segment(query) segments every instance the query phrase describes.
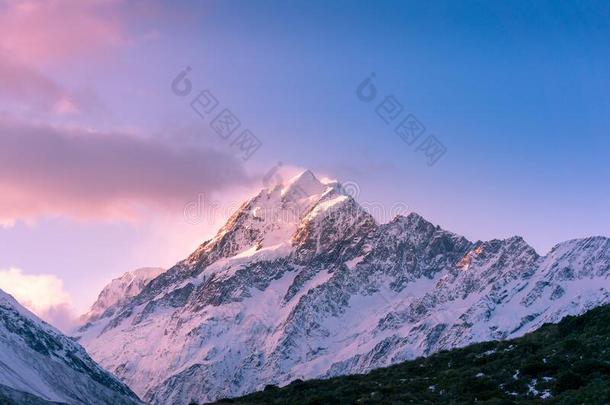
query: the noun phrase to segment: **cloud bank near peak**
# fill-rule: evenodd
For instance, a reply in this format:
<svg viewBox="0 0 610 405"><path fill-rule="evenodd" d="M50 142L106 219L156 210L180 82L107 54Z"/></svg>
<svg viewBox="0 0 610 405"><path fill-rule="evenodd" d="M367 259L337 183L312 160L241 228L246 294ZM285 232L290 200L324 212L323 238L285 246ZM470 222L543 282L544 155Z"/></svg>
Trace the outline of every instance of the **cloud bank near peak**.
<svg viewBox="0 0 610 405"><path fill-rule="evenodd" d="M249 179L240 161L231 155L216 150L199 148L183 148L157 139L121 134L109 134L81 129L68 129L42 125L34 125L0 118L0 209L0 223L6 225L19 220L31 221L43 216L65 216L84 219L133 219L139 208L174 209L182 207L185 202L202 193L209 194L247 183Z"/></svg>

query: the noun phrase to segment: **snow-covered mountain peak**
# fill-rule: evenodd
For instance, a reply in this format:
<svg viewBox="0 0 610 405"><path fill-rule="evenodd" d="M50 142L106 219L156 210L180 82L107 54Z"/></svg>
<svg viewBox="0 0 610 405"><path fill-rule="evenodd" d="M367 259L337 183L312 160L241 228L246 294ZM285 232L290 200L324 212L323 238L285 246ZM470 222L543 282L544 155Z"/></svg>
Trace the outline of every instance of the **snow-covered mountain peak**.
<svg viewBox="0 0 610 405"><path fill-rule="evenodd" d="M522 237L518 236L512 236L505 239L495 239L488 241L479 243L481 248L484 252L490 252L495 253L499 251L505 251L514 252L526 250L530 251L536 255L538 254L535 251Z"/></svg>
<svg viewBox="0 0 610 405"><path fill-rule="evenodd" d="M311 171L307 170L291 179L284 187L276 186L264 189L240 207L220 230L214 238L204 243L186 261L190 264L215 261L219 258L223 258L251 256L253 252L273 247L273 251L280 256L289 254L299 237L304 235L303 230L311 231L322 223L342 221L344 227L357 225L358 219L365 214L363 209L349 196L342 193L339 183L322 183Z"/></svg>
<svg viewBox="0 0 610 405"><path fill-rule="evenodd" d="M398 215L389 223L394 223L399 225L406 229L412 230L421 229L425 229L434 228L433 224L422 217L422 216L415 212L412 212L405 216L403 215Z"/></svg>
<svg viewBox="0 0 610 405"><path fill-rule="evenodd" d="M542 260L545 271L552 273L555 279L564 280L569 280L577 278L589 277L610 276L610 239L600 236L571 240L557 244Z"/></svg>
<svg viewBox="0 0 610 405"><path fill-rule="evenodd" d="M100 317L105 311L110 310L114 307L124 302L128 299L140 293L147 283L164 271L166 269L155 267L146 267L130 271L125 273L121 276L112 280L101 292L89 312L84 315L81 319L82 323L87 323Z"/></svg>
<svg viewBox="0 0 610 405"><path fill-rule="evenodd" d="M4 308L9 309L9 308L17 312L22 316L34 320L38 318L35 315L29 311L20 304L17 301L13 296L0 289L0 308ZM49 325L50 329L52 327Z"/></svg>
<svg viewBox="0 0 610 405"><path fill-rule="evenodd" d="M595 236L591 237L574 239L559 243L553 247L549 253L549 255L558 255L581 252L587 252L591 253L597 251L608 251L610 248L610 241L608 238L601 236Z"/></svg>
<svg viewBox="0 0 610 405"><path fill-rule="evenodd" d="M292 178L282 190L282 196L288 199L298 199L307 198L312 196L321 194L328 188L319 181L312 171L307 170Z"/></svg>

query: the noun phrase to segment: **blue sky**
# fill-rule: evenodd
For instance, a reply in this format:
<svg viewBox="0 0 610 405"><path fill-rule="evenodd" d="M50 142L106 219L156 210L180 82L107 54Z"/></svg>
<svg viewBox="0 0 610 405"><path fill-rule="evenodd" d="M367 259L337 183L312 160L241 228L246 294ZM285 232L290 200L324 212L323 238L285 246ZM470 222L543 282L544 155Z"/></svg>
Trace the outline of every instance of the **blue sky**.
<svg viewBox="0 0 610 405"><path fill-rule="evenodd" d="M164 41L171 53L151 51L168 70L157 77L163 91L166 76L188 65L193 66L193 81L211 89L259 134L264 143L255 165L279 160L359 181L367 198L402 199L434 220L467 234L482 228L481 238L521 233L542 252L559 240L608 230L609 170L607 162L609 115L609 6L603 3L545 2L336 2L279 3L274 2L206 3L198 10L202 18L174 26ZM376 72L376 84L382 94L392 94L447 146L448 153L432 168L374 114L374 106L363 104L355 97L355 87L372 72ZM197 118L168 94L167 104L159 107L168 114L160 119L185 124Z"/></svg>
<svg viewBox="0 0 610 405"><path fill-rule="evenodd" d="M37 47L11 39L24 36L17 28L0 34L9 39L0 43L0 54L64 88L79 112L67 114L29 107L31 99L15 100L14 94L1 94L2 116L24 122L88 132L162 140L178 148L211 149L230 156L235 152L190 109L188 99L178 97L169 90L172 79L188 65L194 90L208 89L264 142L262 148L242 168L245 175L234 177L235 187L217 187L209 180L220 173L204 168L199 186L196 174L178 209L158 208L151 195L133 197L140 215L136 220L111 210L98 217L90 212L101 209L85 201L76 209L65 201L27 189L29 201L49 198L46 205L6 216L14 222L0 229L0 269L15 267L28 274L52 274L61 279L79 311L86 307L108 280L138 266L172 265L213 233L222 220L196 226L184 224L180 208L200 190L223 201L243 199L260 186L260 176L279 161L295 168L308 168L320 175L358 183L361 200L389 206L399 200L434 223L475 240L521 235L542 254L564 239L610 234L610 167L607 156L610 145L610 4L606 2L528 1L431 1L370 2L358 1L277 1L149 2L147 7L119 1L100 9L72 5L74 17L100 29L65 37L88 39L86 43L74 43L36 53ZM404 114L413 113L448 150L434 166L428 166L424 155L402 141L374 112L379 100L391 94L404 106ZM374 71L379 97L369 105L356 98L356 87ZM7 21L33 16L4 4ZM54 34L53 18L44 19L50 21L32 41ZM89 191L83 186L71 199L78 200ZM42 9L43 18L59 11Z"/></svg>

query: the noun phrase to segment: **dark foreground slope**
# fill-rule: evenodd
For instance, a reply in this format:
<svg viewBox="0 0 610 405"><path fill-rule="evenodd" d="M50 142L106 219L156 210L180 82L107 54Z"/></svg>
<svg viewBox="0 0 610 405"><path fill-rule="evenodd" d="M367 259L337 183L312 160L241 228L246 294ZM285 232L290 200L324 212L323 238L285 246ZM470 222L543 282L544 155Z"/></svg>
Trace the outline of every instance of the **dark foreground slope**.
<svg viewBox="0 0 610 405"><path fill-rule="evenodd" d="M113 375L103 369L89 357L85 350L77 343L40 319L22 306L11 296L0 290L0 405L12 404L29 405L58 403L74 405L134 405L143 404L133 392Z"/></svg>
<svg viewBox="0 0 610 405"><path fill-rule="evenodd" d="M338 377L326 380L295 381L283 388L269 386L263 391L239 398L220 401L242 404L297 404L364 403L467 404L478 402L493 404L530 404L539 403L562 404L610 404L610 305L591 310L582 316L568 316L558 324L548 324L521 338L499 342L495 341L476 344L460 349L439 352L427 358L421 358L373 371L367 374Z"/></svg>
<svg viewBox="0 0 610 405"><path fill-rule="evenodd" d="M0 384L0 405L19 405L23 404L32 405L65 405L65 403L48 401L32 394L27 392L21 391Z"/></svg>

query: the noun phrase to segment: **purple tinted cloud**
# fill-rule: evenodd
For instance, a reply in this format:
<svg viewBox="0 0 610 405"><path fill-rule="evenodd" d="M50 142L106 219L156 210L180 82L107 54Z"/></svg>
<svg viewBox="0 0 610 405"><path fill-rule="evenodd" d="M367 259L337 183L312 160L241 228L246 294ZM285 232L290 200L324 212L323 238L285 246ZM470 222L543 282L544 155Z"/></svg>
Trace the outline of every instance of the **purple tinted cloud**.
<svg viewBox="0 0 610 405"><path fill-rule="evenodd" d="M9 107L17 106L42 113L69 113L103 111L103 106L94 92L82 90L78 92L70 91L66 89L56 81L33 68L10 60L0 52L0 98L6 100Z"/></svg>
<svg viewBox="0 0 610 405"><path fill-rule="evenodd" d="M214 150L195 148L180 148L159 140L128 135L99 133L82 130L68 130L45 126L35 126L19 122L0 119L0 221L7 222L16 219L27 219L46 214L54 214L91 217L123 215L135 204L142 206L169 207L186 201L199 193L211 193L244 183L248 180L242 165L232 156Z"/></svg>

